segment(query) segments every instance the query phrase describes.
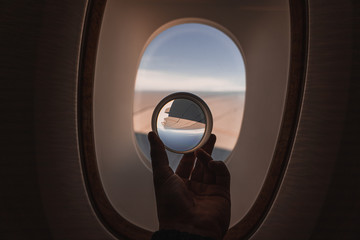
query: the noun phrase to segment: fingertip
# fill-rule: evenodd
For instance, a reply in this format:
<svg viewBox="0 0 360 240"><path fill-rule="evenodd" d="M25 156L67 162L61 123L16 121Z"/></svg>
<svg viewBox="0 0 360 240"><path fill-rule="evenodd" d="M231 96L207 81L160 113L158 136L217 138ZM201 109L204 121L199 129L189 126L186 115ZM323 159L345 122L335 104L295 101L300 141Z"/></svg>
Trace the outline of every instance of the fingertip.
<svg viewBox="0 0 360 240"><path fill-rule="evenodd" d="M209 138L210 139L212 139L210 140L216 142L217 137L216 136L216 135L212 133Z"/></svg>
<svg viewBox="0 0 360 240"><path fill-rule="evenodd" d="M215 146L216 139L216 135L215 134L211 134L208 140L207 141L206 145L213 148L214 144Z"/></svg>
<svg viewBox="0 0 360 240"><path fill-rule="evenodd" d="M148 134L148 139L149 141L153 141L155 139L156 135L156 133L152 131L151 130Z"/></svg>
<svg viewBox="0 0 360 240"><path fill-rule="evenodd" d="M215 145L216 140L216 136L213 134L211 134L209 138L206 142L202 147L202 149L206 151L207 153L211 155Z"/></svg>

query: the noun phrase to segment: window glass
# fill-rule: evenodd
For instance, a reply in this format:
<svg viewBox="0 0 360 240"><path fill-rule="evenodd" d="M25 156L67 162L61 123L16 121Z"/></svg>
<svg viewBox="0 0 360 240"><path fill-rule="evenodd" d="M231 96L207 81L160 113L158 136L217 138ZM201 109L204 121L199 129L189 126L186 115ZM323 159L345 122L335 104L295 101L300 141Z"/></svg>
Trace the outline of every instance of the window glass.
<svg viewBox="0 0 360 240"><path fill-rule="evenodd" d="M139 151L148 166L150 162L149 145L146 134L151 130L151 117L155 107L161 99L174 92L190 92L199 96L206 102L212 113L214 122L213 133L218 137L212 157L217 160L226 160L236 144L240 132L243 115L246 88L245 79L245 67L243 58L238 46L229 36L222 31L209 25L197 23L185 23L168 28L157 35L147 46L140 61L136 79L135 88L133 116L133 124L135 136ZM170 165L172 168L176 168L181 155L168 152Z"/></svg>

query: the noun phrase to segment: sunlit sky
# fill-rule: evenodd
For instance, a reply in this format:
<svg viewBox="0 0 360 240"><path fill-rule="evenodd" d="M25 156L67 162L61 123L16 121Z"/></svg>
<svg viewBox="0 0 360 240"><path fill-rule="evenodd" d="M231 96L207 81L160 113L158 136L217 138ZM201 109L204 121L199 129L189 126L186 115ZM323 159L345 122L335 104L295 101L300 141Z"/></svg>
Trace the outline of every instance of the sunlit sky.
<svg viewBox="0 0 360 240"><path fill-rule="evenodd" d="M228 36L218 29L203 24L191 23L174 26L162 32L157 36L153 40L146 49L141 60L136 81L136 90L139 91L245 91L245 72L243 59L237 46Z"/></svg>

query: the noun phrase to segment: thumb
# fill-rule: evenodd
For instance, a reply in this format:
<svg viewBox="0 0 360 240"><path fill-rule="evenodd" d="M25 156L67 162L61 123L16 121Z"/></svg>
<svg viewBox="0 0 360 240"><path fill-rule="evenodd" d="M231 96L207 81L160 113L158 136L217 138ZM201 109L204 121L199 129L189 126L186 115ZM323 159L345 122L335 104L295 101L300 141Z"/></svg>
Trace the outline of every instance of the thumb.
<svg viewBox="0 0 360 240"><path fill-rule="evenodd" d="M157 187L166 181L170 176L174 174L172 170L169 166L168 158L165 149L164 145L158 136L154 132L150 132L148 135L148 139L150 143L151 152L150 150L150 152L153 172L153 176L155 188Z"/></svg>

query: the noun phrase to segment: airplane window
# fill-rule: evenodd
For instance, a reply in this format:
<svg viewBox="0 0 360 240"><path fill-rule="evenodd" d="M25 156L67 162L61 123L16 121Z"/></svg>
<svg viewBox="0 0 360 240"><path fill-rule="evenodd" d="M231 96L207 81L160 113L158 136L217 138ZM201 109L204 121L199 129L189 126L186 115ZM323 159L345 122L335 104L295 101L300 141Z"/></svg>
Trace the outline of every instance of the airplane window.
<svg viewBox="0 0 360 240"><path fill-rule="evenodd" d="M153 37L151 42L147 45L141 57L135 84L133 115L133 125L138 151L147 166L150 167L150 151L147 134L151 129L151 117L154 109L161 99L170 94L177 92L189 92L202 98L209 107L213 116L213 132L218 138L212 155L214 159L226 161L237 141L240 132L244 109L246 84L244 60L238 45L226 34L218 28L202 23L185 23L170 27ZM168 152L170 167L176 168L181 155L173 152Z"/></svg>

